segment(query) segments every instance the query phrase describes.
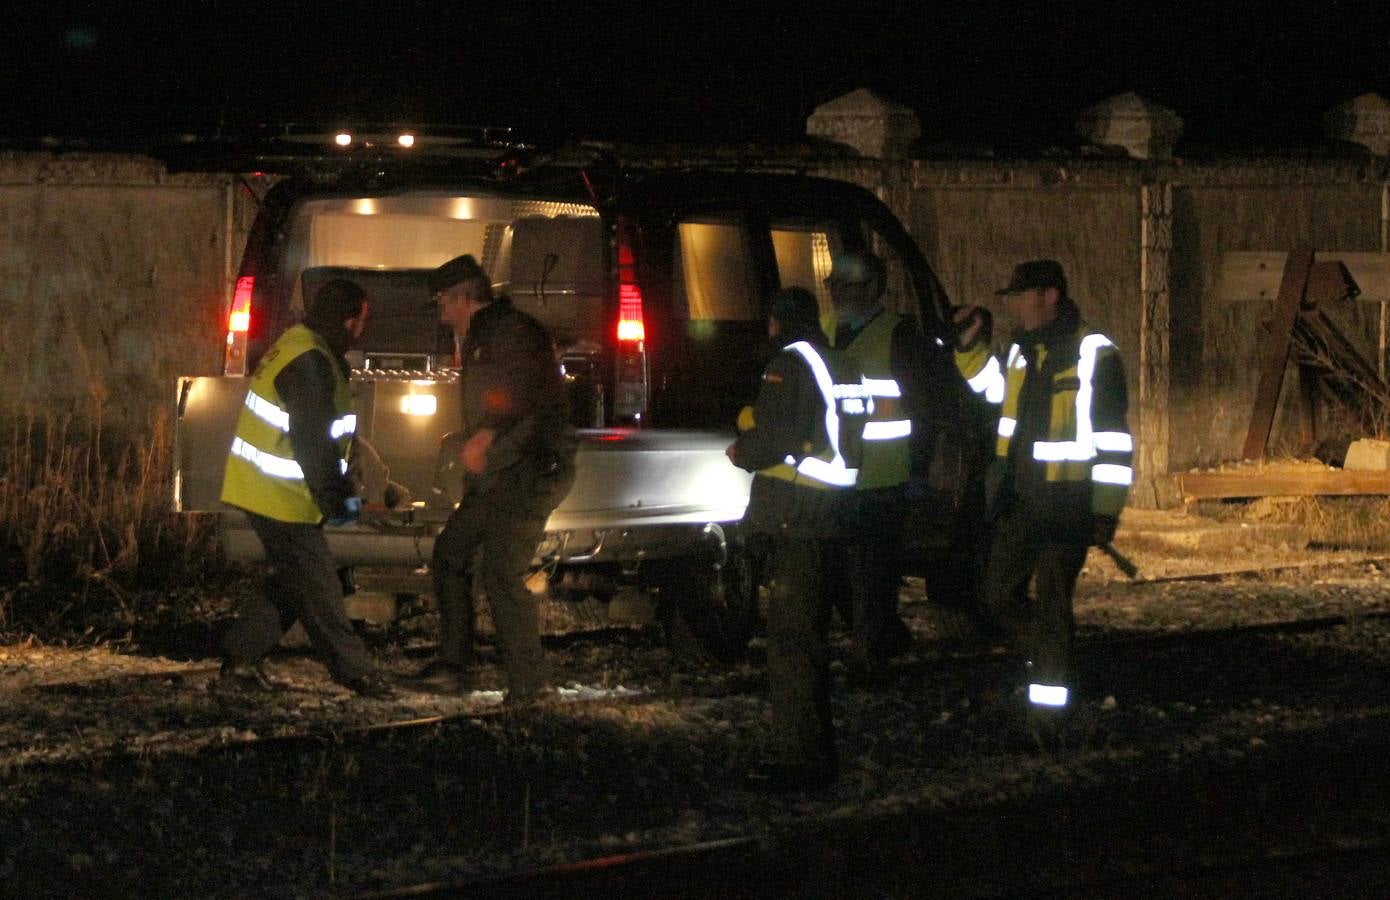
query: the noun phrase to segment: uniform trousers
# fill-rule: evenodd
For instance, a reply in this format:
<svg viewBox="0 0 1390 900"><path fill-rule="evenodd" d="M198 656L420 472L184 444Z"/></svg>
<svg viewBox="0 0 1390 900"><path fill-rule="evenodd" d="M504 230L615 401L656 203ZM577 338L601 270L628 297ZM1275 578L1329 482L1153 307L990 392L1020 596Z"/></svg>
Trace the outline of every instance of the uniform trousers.
<svg viewBox="0 0 1390 900"><path fill-rule="evenodd" d="M249 512L245 513L264 548L272 569L263 592L244 603L239 616L223 640L226 658L235 663L255 663L274 647L296 620L302 623L316 651L323 657L335 682L347 683L373 670L367 650L345 613L341 581L321 525L284 522Z"/></svg>
<svg viewBox="0 0 1390 900"><path fill-rule="evenodd" d="M495 626L498 646L506 672L508 692L519 698L534 695L548 682L549 674L540 640L538 599L524 586L548 517L568 492L574 477L573 464L563 464L544 472L525 461L488 480L484 490L469 489L435 541L431 567L441 619L439 660L463 667L473 662L473 565L481 549L479 572Z"/></svg>
<svg viewBox="0 0 1390 900"><path fill-rule="evenodd" d="M906 495L904 486L852 491L850 498L850 517L845 539L843 578L849 579L844 587L852 598L854 651L857 662L872 669L883 666L888 659L905 649L910 636L899 615L898 604L904 561L903 556Z"/></svg>
<svg viewBox="0 0 1390 900"><path fill-rule="evenodd" d="M1069 685L1072 675L1072 646L1074 633L1073 598L1075 584L1088 552L1088 544L1060 543L1047 539L1054 532L1027 515L1015 512L997 518L986 565L983 602L1014 645L1030 663L1030 680L1045 684Z"/></svg>
<svg viewBox="0 0 1390 900"><path fill-rule="evenodd" d="M827 556L825 543L807 536L774 536L769 560L771 580L768 614L768 663L772 717L773 752L779 762L790 765L833 770L836 765L833 725L831 721L828 628L831 606L823 588L823 575Z"/></svg>

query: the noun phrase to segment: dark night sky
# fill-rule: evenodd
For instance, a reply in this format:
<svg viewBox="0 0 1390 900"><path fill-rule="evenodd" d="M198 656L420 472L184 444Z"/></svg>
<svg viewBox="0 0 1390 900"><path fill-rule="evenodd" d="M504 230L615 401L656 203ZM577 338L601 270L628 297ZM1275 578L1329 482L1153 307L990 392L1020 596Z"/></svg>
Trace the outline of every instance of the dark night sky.
<svg viewBox="0 0 1390 900"><path fill-rule="evenodd" d="M97 140L263 123L369 121L504 125L587 137L684 140L795 139L814 105L866 85L917 110L929 140L996 146L1066 143L1077 111L1102 98L1131 89L1173 108L1186 120L1186 146L1275 146L1316 142L1325 109L1368 90L1390 95L1390 2L1314 2L1054 3L948 0L914 3L844 2L839 12L809 12L811 4L698 2L673 3L337 2L190 0L178 5L67 1L11 10L0 80L6 101L0 136L23 138L51 134Z"/></svg>

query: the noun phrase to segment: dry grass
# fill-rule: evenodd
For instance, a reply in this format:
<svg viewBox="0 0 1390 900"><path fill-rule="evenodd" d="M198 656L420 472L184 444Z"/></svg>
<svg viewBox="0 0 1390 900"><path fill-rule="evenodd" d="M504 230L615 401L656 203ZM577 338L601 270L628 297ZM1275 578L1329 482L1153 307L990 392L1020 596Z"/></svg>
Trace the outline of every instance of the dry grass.
<svg viewBox="0 0 1390 900"><path fill-rule="evenodd" d="M1198 512L1213 518L1300 525L1308 535L1310 545L1336 549L1379 551L1390 550L1390 498L1377 496L1357 496L1353 497L1268 497L1240 503L1203 503L1198 505Z"/></svg>
<svg viewBox="0 0 1390 900"><path fill-rule="evenodd" d="M116 621L128 620L138 592L165 589L196 580L213 547L208 522L172 513L170 503L171 431L167 421L160 421L143 433L119 434L105 428L99 415L85 417L29 411L11 415L0 433L0 632L59 632L107 613Z"/></svg>

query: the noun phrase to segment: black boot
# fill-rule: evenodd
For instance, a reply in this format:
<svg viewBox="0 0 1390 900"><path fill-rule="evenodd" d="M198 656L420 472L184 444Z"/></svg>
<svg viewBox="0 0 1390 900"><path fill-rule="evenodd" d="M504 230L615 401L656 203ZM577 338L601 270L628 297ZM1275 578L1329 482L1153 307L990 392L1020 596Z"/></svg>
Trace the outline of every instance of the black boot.
<svg viewBox="0 0 1390 900"><path fill-rule="evenodd" d="M238 692L268 694L282 693L287 687L282 683L271 680L265 672L263 662L234 662L230 660L224 660L213 688L219 692Z"/></svg>
<svg viewBox="0 0 1390 900"><path fill-rule="evenodd" d="M475 689L475 679L472 669L467 666L462 666L439 659L428 664L417 674L396 679L396 683L403 688L423 693L446 694L458 694L469 693Z"/></svg>

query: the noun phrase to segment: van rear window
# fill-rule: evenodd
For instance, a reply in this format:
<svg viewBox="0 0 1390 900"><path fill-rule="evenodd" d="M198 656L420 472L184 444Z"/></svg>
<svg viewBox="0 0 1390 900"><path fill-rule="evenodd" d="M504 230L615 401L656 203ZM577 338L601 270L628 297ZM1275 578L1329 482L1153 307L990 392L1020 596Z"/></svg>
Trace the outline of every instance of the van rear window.
<svg viewBox="0 0 1390 900"><path fill-rule="evenodd" d="M674 281L683 304L678 304L691 320L749 321L760 319L762 314L757 294L756 272L747 228L736 224L683 222L678 225L676 258L680 271Z"/></svg>
<svg viewBox="0 0 1390 900"><path fill-rule="evenodd" d="M831 232L824 228L788 226L773 226L771 233L780 286L785 287L799 287L809 291L817 297L822 322L832 321L834 314L828 287L824 282L830 273L832 252Z"/></svg>

